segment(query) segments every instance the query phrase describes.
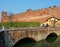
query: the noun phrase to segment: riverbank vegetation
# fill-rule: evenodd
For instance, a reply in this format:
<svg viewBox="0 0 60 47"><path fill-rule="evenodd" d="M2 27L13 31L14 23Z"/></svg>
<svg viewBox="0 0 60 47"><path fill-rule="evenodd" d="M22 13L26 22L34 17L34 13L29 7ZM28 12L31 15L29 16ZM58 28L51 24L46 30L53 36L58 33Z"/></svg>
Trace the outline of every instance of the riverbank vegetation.
<svg viewBox="0 0 60 47"><path fill-rule="evenodd" d="M38 22L8 22L4 23L0 23L0 27L1 29L3 25L5 28L16 27L39 27L40 25L40 23Z"/></svg>

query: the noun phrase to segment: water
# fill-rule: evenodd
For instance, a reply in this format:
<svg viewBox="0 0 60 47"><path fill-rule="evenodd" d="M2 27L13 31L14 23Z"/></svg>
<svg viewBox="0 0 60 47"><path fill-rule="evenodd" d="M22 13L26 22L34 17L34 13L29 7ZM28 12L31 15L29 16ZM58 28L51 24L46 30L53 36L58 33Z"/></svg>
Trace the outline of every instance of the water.
<svg viewBox="0 0 60 47"><path fill-rule="evenodd" d="M46 40L43 40L38 42L30 41L28 41L24 43L20 44L20 46L19 45L15 47L59 47L60 47L60 37L59 37L53 42L54 41L50 42ZM56 38L51 39L54 40ZM50 41L51 41L51 40L50 39Z"/></svg>

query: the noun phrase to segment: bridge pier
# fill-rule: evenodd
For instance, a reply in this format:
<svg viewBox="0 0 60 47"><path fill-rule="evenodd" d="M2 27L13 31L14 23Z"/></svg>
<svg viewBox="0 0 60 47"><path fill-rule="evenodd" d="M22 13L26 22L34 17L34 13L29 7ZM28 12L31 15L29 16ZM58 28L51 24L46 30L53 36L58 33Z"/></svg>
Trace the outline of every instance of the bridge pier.
<svg viewBox="0 0 60 47"><path fill-rule="evenodd" d="M4 47L13 47L13 42L10 36L9 37L9 32L8 31L4 31L4 35L5 45Z"/></svg>

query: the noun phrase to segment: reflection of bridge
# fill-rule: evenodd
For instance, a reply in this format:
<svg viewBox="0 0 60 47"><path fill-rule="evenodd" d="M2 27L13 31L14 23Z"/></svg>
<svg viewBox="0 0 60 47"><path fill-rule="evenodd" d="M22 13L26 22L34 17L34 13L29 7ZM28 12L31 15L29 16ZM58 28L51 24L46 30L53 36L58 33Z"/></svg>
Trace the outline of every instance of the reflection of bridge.
<svg viewBox="0 0 60 47"><path fill-rule="evenodd" d="M52 33L56 33L59 37L60 35L60 28L59 27L55 27L53 28L49 27L45 28L47 27L39 28L41 27L38 27L34 28L13 28L2 30L0 31L3 32L4 37L5 45L8 45L5 47L11 47L16 44L19 43L20 40L28 37L29 38L34 39L32 40L39 41L45 39L46 39L47 36Z"/></svg>

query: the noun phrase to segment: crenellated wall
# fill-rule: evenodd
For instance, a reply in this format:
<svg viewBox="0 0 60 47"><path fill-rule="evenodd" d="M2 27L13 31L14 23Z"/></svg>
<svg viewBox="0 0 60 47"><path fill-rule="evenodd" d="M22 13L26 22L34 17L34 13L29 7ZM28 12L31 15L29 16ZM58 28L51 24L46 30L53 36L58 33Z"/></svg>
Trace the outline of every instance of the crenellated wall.
<svg viewBox="0 0 60 47"><path fill-rule="evenodd" d="M60 15L59 17L60 13L60 7L50 7L52 8L47 8L43 9L39 10L41 9L35 10L29 9L25 12L17 14L12 14L9 16L6 14L8 13L3 11L2 13L2 17L1 22L12 22L10 21L15 22L38 22L42 23L46 22L47 19L53 16L54 17L58 19L60 19ZM11 19L12 19L12 20L11 21Z"/></svg>

